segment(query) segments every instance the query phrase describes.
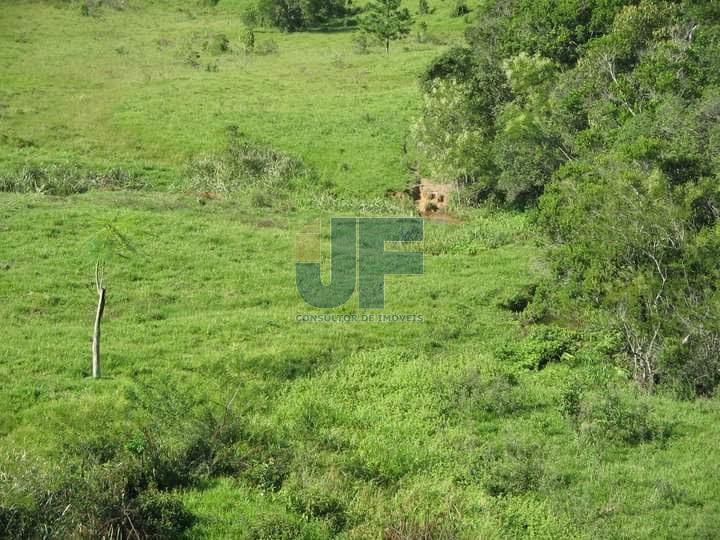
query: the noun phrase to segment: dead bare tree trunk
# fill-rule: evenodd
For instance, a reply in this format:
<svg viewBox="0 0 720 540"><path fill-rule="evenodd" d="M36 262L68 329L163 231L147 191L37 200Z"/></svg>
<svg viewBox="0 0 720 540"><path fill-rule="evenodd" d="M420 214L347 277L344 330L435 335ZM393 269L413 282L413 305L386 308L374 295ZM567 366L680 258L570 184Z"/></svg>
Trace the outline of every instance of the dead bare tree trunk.
<svg viewBox="0 0 720 540"><path fill-rule="evenodd" d="M92 346L92 374L93 378L97 378L101 376L101 363L100 348L101 326L101 321L104 310L106 298L106 289L102 286L103 274L103 269L98 261L95 270L95 278L96 288L98 295L98 304L94 324Z"/></svg>

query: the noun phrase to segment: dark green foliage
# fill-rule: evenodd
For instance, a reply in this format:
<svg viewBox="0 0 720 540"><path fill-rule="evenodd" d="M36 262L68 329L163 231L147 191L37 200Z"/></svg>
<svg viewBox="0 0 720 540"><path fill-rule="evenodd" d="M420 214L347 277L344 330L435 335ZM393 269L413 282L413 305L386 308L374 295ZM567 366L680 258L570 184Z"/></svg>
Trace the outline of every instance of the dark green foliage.
<svg viewBox="0 0 720 540"><path fill-rule="evenodd" d="M295 540L309 537L303 534L304 528L303 522L300 518L292 517L282 514L275 515L271 514L262 518L251 530L248 538L252 540Z"/></svg>
<svg viewBox="0 0 720 540"><path fill-rule="evenodd" d="M260 12L262 19L272 26L277 27L284 31L296 31L304 28L305 23L301 6L298 1L292 0L259 0L258 5L258 11Z"/></svg>
<svg viewBox="0 0 720 540"><path fill-rule="evenodd" d="M230 44L229 40L226 35L221 33L211 35L204 45L205 50L206 50L211 54L217 56L226 53L230 51Z"/></svg>
<svg viewBox="0 0 720 540"><path fill-rule="evenodd" d="M288 508L294 512L309 519L317 519L325 521L332 532L336 534L342 531L346 526L348 518L345 503L324 486L308 486L298 483L283 489L287 491Z"/></svg>
<svg viewBox="0 0 720 540"><path fill-rule="evenodd" d="M239 475L263 491L278 491L282 486L289 473L292 463L292 455L287 446L269 438L260 436L251 438L251 447L246 454L244 460L245 466Z"/></svg>
<svg viewBox="0 0 720 540"><path fill-rule="evenodd" d="M244 49L246 53L253 53L255 49L255 33L252 27L248 27L245 32L243 36L243 43Z"/></svg>
<svg viewBox="0 0 720 540"><path fill-rule="evenodd" d="M143 530L148 537L157 538L176 538L193 525L196 519L176 496L154 490L149 490L141 493L136 500L136 510L138 518L132 524L137 528Z"/></svg>
<svg viewBox="0 0 720 540"><path fill-rule="evenodd" d="M477 22L468 33L471 43L479 49L490 47L495 50L500 57L507 58L524 51L530 54L537 54L570 65L576 61L585 43L606 33L623 6L636 3L636 0L540 0L518 0L509 8L508 3L502 0L495 0L481 4Z"/></svg>
<svg viewBox="0 0 720 540"><path fill-rule="evenodd" d="M452 47L432 61L421 76L421 82L425 90L429 91L434 80L439 78L444 79L455 79L459 81L466 81L471 79L476 71L475 56L471 48L465 47Z"/></svg>
<svg viewBox="0 0 720 540"><path fill-rule="evenodd" d="M124 428L108 426L101 432L68 433L61 459L53 466L39 461L31 464L3 462L5 473L0 479L0 516L4 521L0 525L12 537L34 536L44 530L53 538L73 537L83 530L92 537L176 538L194 523L195 519L172 490L201 484L211 477L237 474L246 469L245 456L253 453L244 441L244 425L232 406L232 397L223 405L216 404L186 388L177 393L162 384L157 386L145 386L128 391L128 401L134 405L132 425Z"/></svg>
<svg viewBox="0 0 720 540"><path fill-rule="evenodd" d="M469 13L470 11L465 0L456 0L455 4L450 14L454 17L460 17L465 15Z"/></svg>
<svg viewBox="0 0 720 540"><path fill-rule="evenodd" d="M538 286L534 284L531 285L524 286L506 296L498 302L498 306L514 313L522 313L532 301Z"/></svg>
<svg viewBox="0 0 720 540"><path fill-rule="evenodd" d="M261 17L259 11L256 6L252 6L247 8L242 12L241 16L241 20L245 26L249 29L253 29L261 24Z"/></svg>
<svg viewBox="0 0 720 540"><path fill-rule="evenodd" d="M326 22L336 17L344 15L346 11L344 0L259 0L257 7L260 17L263 21L284 31L299 31Z"/></svg>
<svg viewBox="0 0 720 540"><path fill-rule="evenodd" d="M720 242L718 235L720 155L718 124L720 118L719 55L720 18L717 11L692 2L642 1L518 1L509 8L505 2L484 2L465 48L451 49L433 63L423 76L423 88L433 96L438 78L455 80L454 118L463 118L462 133L455 133L457 121L443 123L437 107L425 107L418 142L422 166L478 187L477 194L523 208L539 205L538 222L555 244L552 257L557 287L569 301L606 311L610 324L624 335L628 371L648 390L663 382L683 395L711 394L719 382L717 358L720 354L720 323L715 316L719 298L717 291ZM528 313L527 321L543 320L552 314L547 300ZM469 167L445 166L454 150ZM445 144L432 144L431 134Z"/></svg>
<svg viewBox="0 0 720 540"><path fill-rule="evenodd" d="M443 390L446 396L445 400L446 406L445 414L451 417L468 415L485 419L517 414L530 406L525 393L516 376L510 372L492 376L485 376L474 370L466 373L461 377L450 382Z"/></svg>

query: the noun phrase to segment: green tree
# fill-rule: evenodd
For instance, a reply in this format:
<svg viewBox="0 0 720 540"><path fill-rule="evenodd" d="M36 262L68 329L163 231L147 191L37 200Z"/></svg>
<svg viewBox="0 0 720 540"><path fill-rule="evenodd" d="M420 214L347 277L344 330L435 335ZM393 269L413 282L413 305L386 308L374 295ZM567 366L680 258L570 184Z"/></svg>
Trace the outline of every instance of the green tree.
<svg viewBox="0 0 720 540"><path fill-rule="evenodd" d="M301 6L299 0L259 0L258 5L258 9L264 21L267 21L270 25L278 28L284 31L290 32L300 30L305 26L303 11Z"/></svg>
<svg viewBox="0 0 720 540"><path fill-rule="evenodd" d="M258 10L264 20L270 24L284 31L296 31L305 29L309 26L325 22L335 17L342 16L345 12L345 0L258 0Z"/></svg>
<svg viewBox="0 0 720 540"><path fill-rule="evenodd" d="M378 0L369 4L367 8L367 14L361 21L361 28L366 32L375 36L384 43L386 51L389 55L390 42L405 36L410 32L413 22L410 12L405 8L401 8L401 0Z"/></svg>
<svg viewBox="0 0 720 540"><path fill-rule="evenodd" d="M479 184L480 189L488 188L493 178L486 132L471 111L470 95L467 85L451 80L436 80L430 92L425 95L422 114L413 126L412 134L422 169L437 178L459 180L466 183L472 181Z"/></svg>

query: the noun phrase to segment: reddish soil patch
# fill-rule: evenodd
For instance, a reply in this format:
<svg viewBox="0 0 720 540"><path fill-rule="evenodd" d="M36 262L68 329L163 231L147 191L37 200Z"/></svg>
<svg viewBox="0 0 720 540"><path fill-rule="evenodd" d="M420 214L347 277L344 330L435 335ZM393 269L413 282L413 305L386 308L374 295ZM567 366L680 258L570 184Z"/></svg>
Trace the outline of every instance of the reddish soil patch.
<svg viewBox="0 0 720 540"><path fill-rule="evenodd" d="M414 195L416 206L421 215L427 219L435 221L450 223L458 223L461 221L448 214L448 204L450 195L454 188L454 184L434 182L428 179L422 179L414 190Z"/></svg>

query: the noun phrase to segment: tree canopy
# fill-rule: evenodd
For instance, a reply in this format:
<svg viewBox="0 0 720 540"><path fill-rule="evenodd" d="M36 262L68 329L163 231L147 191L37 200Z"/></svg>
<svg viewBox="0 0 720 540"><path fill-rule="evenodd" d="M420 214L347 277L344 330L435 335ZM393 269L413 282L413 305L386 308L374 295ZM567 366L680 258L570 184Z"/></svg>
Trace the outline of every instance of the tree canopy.
<svg viewBox="0 0 720 540"><path fill-rule="evenodd" d="M580 305L600 308L609 315L608 324L625 336L626 351L637 380L648 387L664 382L693 393L709 393L720 381L720 294L717 264L720 244L720 9L717 4L697 1L549 0L516 0L511 10L506 2L498 0L484 3L464 47L452 49L432 63L424 75L425 103L414 130L419 164L430 174L460 181L479 201L490 196L511 207L536 208L537 221L553 242L554 289Z"/></svg>
<svg viewBox="0 0 720 540"><path fill-rule="evenodd" d="M401 7L401 0L377 0L367 5L366 14L361 20L361 26L364 31L376 37L383 42L387 53L389 53L391 41L401 38L409 33L413 23L412 17L407 9Z"/></svg>

